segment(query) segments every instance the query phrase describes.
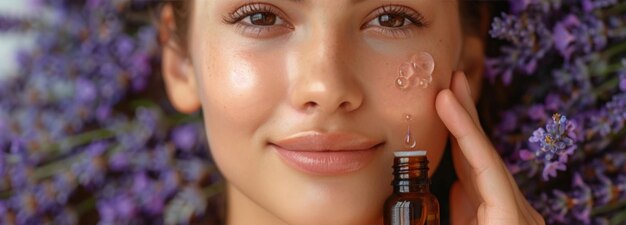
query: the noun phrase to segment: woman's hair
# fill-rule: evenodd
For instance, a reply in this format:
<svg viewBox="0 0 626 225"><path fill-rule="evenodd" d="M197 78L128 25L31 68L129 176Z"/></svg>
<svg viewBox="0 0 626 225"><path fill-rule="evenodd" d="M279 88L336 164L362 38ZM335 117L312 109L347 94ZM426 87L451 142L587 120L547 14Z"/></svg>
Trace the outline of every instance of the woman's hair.
<svg viewBox="0 0 626 225"><path fill-rule="evenodd" d="M168 3L173 7L174 20L176 28L172 35L176 40L181 48L186 52L188 48L187 44L188 42L189 23L192 4L192 0L175 0Z"/></svg>
<svg viewBox="0 0 626 225"><path fill-rule="evenodd" d="M475 0L459 0L459 6L460 18L462 25L462 30L465 35L477 35L484 39L488 31L489 19L489 9L483 1ZM175 37L177 42L185 53L188 48L187 44L188 42L188 38L190 14L193 0L175 0L173 1L168 1L167 4L171 4L173 10L176 28L173 32L173 37Z"/></svg>

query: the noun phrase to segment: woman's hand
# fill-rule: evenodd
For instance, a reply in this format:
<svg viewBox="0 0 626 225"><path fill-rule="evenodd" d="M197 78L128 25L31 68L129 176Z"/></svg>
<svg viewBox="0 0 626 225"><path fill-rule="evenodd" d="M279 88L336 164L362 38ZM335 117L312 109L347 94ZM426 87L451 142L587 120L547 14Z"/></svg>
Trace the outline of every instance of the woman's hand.
<svg viewBox="0 0 626 225"><path fill-rule="evenodd" d="M455 72L452 79L451 88L441 91L436 97L436 107L438 114L453 136L452 145L452 152L455 169L459 177L459 182L455 183L451 192L451 218L452 224L459 225L471 224L490 225L541 224L546 224L541 216L527 201L519 189L516 183L487 137L480 125L476 108L470 94L470 89L464 73L460 72Z"/></svg>

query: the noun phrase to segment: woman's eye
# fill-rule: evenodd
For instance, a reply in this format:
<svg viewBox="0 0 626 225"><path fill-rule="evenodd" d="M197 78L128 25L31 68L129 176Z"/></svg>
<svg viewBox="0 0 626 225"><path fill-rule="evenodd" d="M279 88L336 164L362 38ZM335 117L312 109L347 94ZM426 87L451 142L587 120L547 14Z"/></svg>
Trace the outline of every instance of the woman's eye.
<svg viewBox="0 0 626 225"><path fill-rule="evenodd" d="M277 16L271 13L263 12L258 12L251 15L247 16L247 19L250 24L261 26L268 26L275 25L276 22L278 18Z"/></svg>
<svg viewBox="0 0 626 225"><path fill-rule="evenodd" d="M288 24L278 14L276 9L272 6L266 4L256 3L250 3L252 4L245 5L233 12L228 14L224 18L224 22L231 24L242 23L243 25L265 27L265 26L284 25Z"/></svg>
<svg viewBox="0 0 626 225"><path fill-rule="evenodd" d="M244 5L237 10L225 16L223 19L224 23L235 25L239 28L241 28L241 32L246 35L250 35L254 37L267 37L282 34L292 29L292 26L280 16L281 14L279 10L269 4L251 3L252 4Z"/></svg>
<svg viewBox="0 0 626 225"><path fill-rule="evenodd" d="M399 28L412 23L409 19L404 16L400 15L386 14L376 17L378 18L372 21L375 24L371 24L371 25L388 27L393 28Z"/></svg>
<svg viewBox="0 0 626 225"><path fill-rule="evenodd" d="M427 26L423 16L418 12L408 7L397 5L386 5L377 9L372 14L376 16L360 28L375 31L389 37L398 38L409 38L417 28L424 28Z"/></svg>
<svg viewBox="0 0 626 225"><path fill-rule="evenodd" d="M281 25L285 23L282 19L275 14L274 13L266 12L257 12L251 14L247 16L242 21L251 25L260 26L268 26Z"/></svg>

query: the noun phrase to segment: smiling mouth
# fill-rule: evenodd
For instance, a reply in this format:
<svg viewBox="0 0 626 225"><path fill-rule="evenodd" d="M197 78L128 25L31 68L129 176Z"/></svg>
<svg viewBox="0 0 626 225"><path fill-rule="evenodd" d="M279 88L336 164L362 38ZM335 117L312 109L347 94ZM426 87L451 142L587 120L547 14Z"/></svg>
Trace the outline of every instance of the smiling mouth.
<svg viewBox="0 0 626 225"><path fill-rule="evenodd" d="M365 167L375 157L377 150L385 143L351 133L337 133L325 134L313 132L309 132L269 144L276 151L283 162L292 167L302 172L315 175L321 175L328 176L344 174L357 171Z"/></svg>
<svg viewBox="0 0 626 225"><path fill-rule="evenodd" d="M361 150L339 151L297 151L287 150L275 145L272 145L283 161L287 164L303 172L318 175L338 175L353 172L363 168L374 158L377 147Z"/></svg>

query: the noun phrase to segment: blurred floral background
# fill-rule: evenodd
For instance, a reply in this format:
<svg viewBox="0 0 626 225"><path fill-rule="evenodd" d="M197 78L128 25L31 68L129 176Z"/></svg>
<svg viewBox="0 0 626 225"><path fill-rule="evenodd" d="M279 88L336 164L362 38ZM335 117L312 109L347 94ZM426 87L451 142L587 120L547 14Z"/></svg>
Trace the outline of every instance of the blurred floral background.
<svg viewBox="0 0 626 225"><path fill-rule="evenodd" d="M155 15L162 0L29 0L22 2L32 13L0 13L0 32L4 34L27 34L32 46L18 48L10 59L16 66L0 75L0 224L221 224L223 182L209 155L200 114L182 115L173 110L165 97L160 71L159 45L156 38ZM489 128L494 143L525 194L550 224L626 224L626 35L626 2L615 0L511 0L501 14L496 14L491 23L490 44L498 47L489 50L485 91L494 92L481 100L482 121Z"/></svg>
<svg viewBox="0 0 626 225"><path fill-rule="evenodd" d="M0 224L188 224L192 223L219 224L219 211L208 201L222 190L222 181L210 160L200 115L182 115L175 112L166 100L159 72L159 47L154 23L157 1L99 0L32 0L25 4L35 13L15 15L8 13L0 16L0 30L4 33L28 33L34 39L33 46L20 49L15 53L16 70L0 77L0 213Z"/></svg>

